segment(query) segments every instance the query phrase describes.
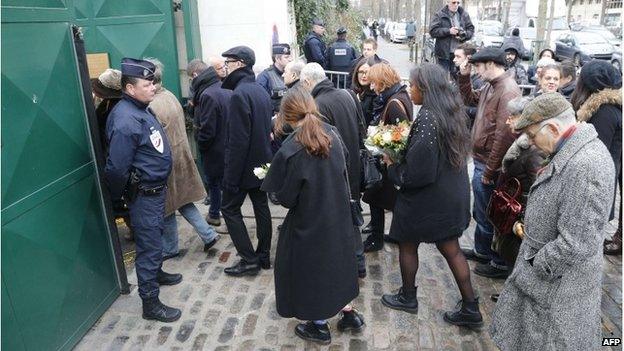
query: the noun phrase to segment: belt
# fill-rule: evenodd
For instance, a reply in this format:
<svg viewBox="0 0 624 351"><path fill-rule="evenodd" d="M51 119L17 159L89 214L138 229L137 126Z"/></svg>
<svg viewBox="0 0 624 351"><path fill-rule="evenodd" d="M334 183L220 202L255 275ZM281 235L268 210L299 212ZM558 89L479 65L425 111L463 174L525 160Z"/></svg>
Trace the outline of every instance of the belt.
<svg viewBox="0 0 624 351"><path fill-rule="evenodd" d="M166 184L161 185L148 187L146 186L141 186L139 187L139 191L143 194L147 196L154 196L159 194L163 192L167 188Z"/></svg>

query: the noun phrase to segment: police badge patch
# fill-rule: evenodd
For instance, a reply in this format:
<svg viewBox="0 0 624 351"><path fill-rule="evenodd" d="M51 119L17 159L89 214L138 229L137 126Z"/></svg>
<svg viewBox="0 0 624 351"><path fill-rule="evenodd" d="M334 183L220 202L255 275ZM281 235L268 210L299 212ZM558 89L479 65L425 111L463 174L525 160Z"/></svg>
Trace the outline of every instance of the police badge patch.
<svg viewBox="0 0 624 351"><path fill-rule="evenodd" d="M152 132L150 136L150 140L152 144L157 151L162 154L164 151L164 144L160 131L156 130Z"/></svg>

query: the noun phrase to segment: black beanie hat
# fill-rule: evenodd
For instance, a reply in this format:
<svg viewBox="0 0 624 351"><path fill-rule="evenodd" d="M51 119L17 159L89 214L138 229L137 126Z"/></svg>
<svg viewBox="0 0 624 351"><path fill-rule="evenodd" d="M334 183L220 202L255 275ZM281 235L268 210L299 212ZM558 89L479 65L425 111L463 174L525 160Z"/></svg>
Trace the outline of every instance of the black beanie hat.
<svg viewBox="0 0 624 351"><path fill-rule="evenodd" d="M594 59L583 66L581 70L580 77L586 88L592 93L606 89L619 89L622 85L622 75L610 62L601 60Z"/></svg>

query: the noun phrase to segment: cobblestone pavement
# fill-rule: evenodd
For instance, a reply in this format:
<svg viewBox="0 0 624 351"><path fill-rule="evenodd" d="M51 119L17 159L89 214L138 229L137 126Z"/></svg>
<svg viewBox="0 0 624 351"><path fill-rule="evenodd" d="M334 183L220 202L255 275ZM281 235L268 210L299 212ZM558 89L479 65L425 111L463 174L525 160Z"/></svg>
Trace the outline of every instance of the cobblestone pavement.
<svg viewBox="0 0 624 351"><path fill-rule="evenodd" d="M423 245L420 250L421 263L417 278L420 311L414 315L387 309L380 302L380 295L398 289L401 283L398 265L398 247L389 244L380 252L367 254L368 277L360 281L360 294L354 305L364 314L367 325L362 333L340 333L336 328L337 317L331 318L332 345L321 347L301 340L292 334L297 320L280 318L276 313L272 270L264 270L256 277L234 278L224 275L223 269L237 261L236 252L228 235L223 235L219 243L207 253L203 253L201 241L187 222L179 216L180 248L185 250L183 255L164 262L164 271L184 273L184 281L179 285L161 288L161 300L183 310L183 316L178 322L168 324L143 320L141 316L141 306L136 287L136 276L133 267L128 267L128 277L132 285L131 294L120 296L77 346L76 350L259 350L496 350L487 333L494 304L488 296L501 290L503 282L472 275L473 284L482 301L481 308L487 327L477 332L449 325L442 320L442 312L453 307L460 297L446 262L433 245ZM605 257L603 300L603 334L621 337L621 258ZM256 230L250 203L246 202L243 210L250 233ZM272 205L274 231L284 217L285 209ZM473 224L461 239L463 246L471 245ZM207 206L197 205L203 213L207 211ZM392 216L388 212L387 224Z"/></svg>

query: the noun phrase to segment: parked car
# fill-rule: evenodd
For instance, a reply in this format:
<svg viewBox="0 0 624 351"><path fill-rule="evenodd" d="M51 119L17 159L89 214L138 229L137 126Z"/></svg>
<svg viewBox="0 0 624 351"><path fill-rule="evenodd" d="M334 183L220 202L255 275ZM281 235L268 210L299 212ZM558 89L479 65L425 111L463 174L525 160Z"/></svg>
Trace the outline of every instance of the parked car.
<svg viewBox="0 0 624 351"><path fill-rule="evenodd" d="M568 59L572 60L579 67L593 59L601 59L611 61L613 53L615 49L604 37L599 34L590 32L580 32L570 31L559 36L554 44L556 45L555 52L557 58L561 60Z"/></svg>
<svg viewBox="0 0 624 351"><path fill-rule="evenodd" d="M518 27L520 34L519 36L523 42L524 47L526 51L522 54L522 58L526 60L531 60L533 57L533 42L536 37L536 29L533 27ZM511 37L511 32L514 28L509 28L504 38Z"/></svg>
<svg viewBox="0 0 624 351"><path fill-rule="evenodd" d="M612 65L621 71L622 69L621 61L622 59L622 53L621 49L614 51L611 60Z"/></svg>
<svg viewBox="0 0 624 351"><path fill-rule="evenodd" d="M403 22L399 22L401 23L394 23L393 27L389 30L389 34L388 36L390 41L393 42L405 42L407 41L406 30L407 23Z"/></svg>
<svg viewBox="0 0 624 351"><path fill-rule="evenodd" d="M503 40L503 26L501 22L495 21L481 21L477 23L477 24L475 33L473 37L472 41L476 46L481 47L487 47L492 46L497 47L501 47Z"/></svg>
<svg viewBox="0 0 624 351"><path fill-rule="evenodd" d="M596 33L600 35L605 39L612 45L616 47L621 47L621 40L616 38L616 36L609 30L605 27L601 26L587 26L589 27L584 27L578 28L575 30L582 32L589 32Z"/></svg>

